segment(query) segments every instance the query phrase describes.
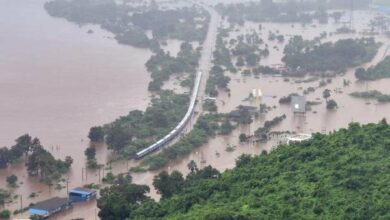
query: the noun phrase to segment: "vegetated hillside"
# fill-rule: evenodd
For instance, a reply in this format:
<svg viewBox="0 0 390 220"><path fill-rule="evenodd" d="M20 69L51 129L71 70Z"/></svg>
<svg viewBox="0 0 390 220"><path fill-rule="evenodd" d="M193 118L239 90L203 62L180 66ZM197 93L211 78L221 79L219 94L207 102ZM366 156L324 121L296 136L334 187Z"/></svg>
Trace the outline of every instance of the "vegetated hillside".
<svg viewBox="0 0 390 220"><path fill-rule="evenodd" d="M348 129L342 129L329 135L315 134L312 140L287 146L280 146L270 154L252 157L243 155L237 162L237 167L213 178L203 178L187 179L185 184L179 192L170 197L162 199L158 204L147 199L133 208L128 219L390 219L390 127L384 120L377 124L370 124L361 126L357 123L350 124Z"/></svg>

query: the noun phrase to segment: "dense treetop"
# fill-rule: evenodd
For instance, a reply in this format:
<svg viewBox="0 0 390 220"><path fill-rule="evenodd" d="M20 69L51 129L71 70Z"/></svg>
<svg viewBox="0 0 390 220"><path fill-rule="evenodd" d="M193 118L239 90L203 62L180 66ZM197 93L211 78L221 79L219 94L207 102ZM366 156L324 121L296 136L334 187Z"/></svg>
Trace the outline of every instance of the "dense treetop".
<svg viewBox="0 0 390 220"><path fill-rule="evenodd" d="M182 95L176 94L171 91L165 91L160 94L160 97L152 100L151 106L148 107L145 112L137 110L132 111L127 115L119 118L113 122L104 126L104 132L106 136L106 142L110 148L117 152L121 152L123 156L133 156L137 151L150 145L154 141L164 136L177 125L184 115L188 107L189 99L187 95Z"/></svg>
<svg viewBox="0 0 390 220"><path fill-rule="evenodd" d="M51 153L44 149L38 138L32 138L30 135L26 134L21 136L15 140L16 144L9 148L6 147L0 148L0 169L6 168L14 163L18 163L26 159L26 166L29 176L39 176L41 181L47 184L51 184L53 181L57 181L61 178L62 174L66 173L70 168L73 162L73 160L70 156L66 156L64 161L59 159L55 159Z"/></svg>
<svg viewBox="0 0 390 220"><path fill-rule="evenodd" d="M283 60L287 66L293 70L296 70L304 73L309 72L340 71L344 71L348 68L358 66L366 62L369 62L376 54L378 46L374 39L370 38L355 39L343 39L333 43L330 42L317 44L317 42L304 40L301 36L292 37L284 50L284 55Z"/></svg>
<svg viewBox="0 0 390 220"><path fill-rule="evenodd" d="M315 134L311 140L300 143L280 146L269 154L264 154L257 156L242 155L236 162L236 168L226 171L222 175L208 171L193 169L191 174L184 180L181 175L176 173L172 176L165 174L156 177L155 182L160 193L164 193L164 197L159 203L138 195L138 200L134 202L135 197L131 196L127 197L114 194L120 198L113 200L111 196L103 196L98 204L105 211L98 214L106 219L115 219L119 211L121 218L134 219L388 219L390 206L390 127L384 120L377 124L360 125L352 122L347 129L341 129L328 135ZM125 213L111 207L126 206L133 208ZM101 205L106 199L110 199L109 207ZM173 184L174 188L164 188L169 181Z"/></svg>
<svg viewBox="0 0 390 220"><path fill-rule="evenodd" d="M370 99L374 99L378 101L378 102L382 102L382 103L386 102L390 102L390 95L381 93L380 91L374 90L370 90L368 91L358 92L354 92L350 94L351 96L359 98Z"/></svg>
<svg viewBox="0 0 390 220"><path fill-rule="evenodd" d="M208 29L209 15L206 11L198 7L185 7L176 9L162 10L152 4L148 6L135 6L124 3L120 4L112 0L55 0L45 4L45 8L51 16L64 18L70 21L81 25L86 24L97 24L114 34L117 42L143 48L150 48L155 49L158 45L158 41L170 38L188 41L203 41ZM152 39L145 34L147 30L152 30Z"/></svg>
<svg viewBox="0 0 390 220"><path fill-rule="evenodd" d="M390 76L390 56L387 56L387 57L376 65L365 70L364 68L360 68L356 70L355 75L357 79L362 80L373 80L385 78L389 78Z"/></svg>
<svg viewBox="0 0 390 220"><path fill-rule="evenodd" d="M317 20L322 23L327 23L328 19L327 9L341 9L350 8L350 0L334 0L326 1L322 0L312 1L284 1L262 0L262 1L233 4L218 4L217 7L218 11L224 16L226 16L229 22L241 24L246 20L257 22L263 22L267 21L276 22L295 22L308 23ZM354 8L368 8L369 0L354 0Z"/></svg>

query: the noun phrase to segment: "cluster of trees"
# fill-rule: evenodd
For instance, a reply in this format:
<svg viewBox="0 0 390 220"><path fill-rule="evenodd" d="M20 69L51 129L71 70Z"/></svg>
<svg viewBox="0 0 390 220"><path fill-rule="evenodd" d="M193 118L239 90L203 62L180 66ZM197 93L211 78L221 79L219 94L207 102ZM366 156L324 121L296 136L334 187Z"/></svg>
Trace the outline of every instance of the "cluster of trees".
<svg viewBox="0 0 390 220"><path fill-rule="evenodd" d="M273 120L265 121L263 127L258 128L254 133L257 138L264 140L268 139L268 135L271 129L275 126L281 123L286 117L286 115L281 115L283 116L278 116L272 119Z"/></svg>
<svg viewBox="0 0 390 220"><path fill-rule="evenodd" d="M95 169L99 168L99 165L96 159L96 148L92 145L87 148L86 149L84 152L85 155L87 160L87 167L90 169Z"/></svg>
<svg viewBox="0 0 390 220"><path fill-rule="evenodd" d="M6 168L11 164L20 161L20 160L24 155L28 155L32 151L33 147L40 144L39 140L37 138L33 139L30 135L26 134L21 136L15 140L15 145L14 145L9 148L6 147L0 148L0 169L5 168Z"/></svg>
<svg viewBox="0 0 390 220"><path fill-rule="evenodd" d="M331 97L331 90L327 89L326 88L323 92L323 98L325 99L326 103L326 107L328 110L332 110L338 107L338 105L336 101L332 99L328 99Z"/></svg>
<svg viewBox="0 0 390 220"><path fill-rule="evenodd" d="M59 180L63 174L67 172L70 168L73 162L73 160L70 156L66 156L64 161L59 159L55 159L49 152L44 149L42 145L38 144L33 146L30 154L26 163L28 173L32 176L39 176L42 182L49 185L52 184L52 180Z"/></svg>
<svg viewBox="0 0 390 220"><path fill-rule="evenodd" d="M209 72L209 76L208 80L206 84L206 93L212 96L218 96L218 89L227 89L229 83L231 79L223 73L227 71L235 72L237 71L234 67L230 50L225 46L224 38L228 36L228 30L219 28L216 43L216 47L213 53L213 61L212 61L214 65Z"/></svg>
<svg viewBox="0 0 390 220"><path fill-rule="evenodd" d="M230 30L226 29L219 28L216 40L216 47L214 52L213 53L213 61L214 65L223 67L228 70L232 72L236 72L236 71L232 62L231 52L230 51L228 47L227 49L226 43L224 39L228 37L229 35L229 31Z"/></svg>
<svg viewBox="0 0 390 220"><path fill-rule="evenodd" d="M226 16L229 22L241 25L247 20L257 22L290 22L309 23L316 19L321 23L327 23L329 16L326 9L338 9L345 8L345 4L350 5L350 0L314 1L295 1L279 2L271 0L264 0L259 2L255 2L232 4L217 4L217 10L224 16ZM356 3L356 6L368 8L369 0L362 0ZM360 2L364 2L366 4L360 4Z"/></svg>
<svg viewBox="0 0 390 220"><path fill-rule="evenodd" d="M357 79L362 80L373 80L385 78L389 78L390 76L390 56L386 56L384 60L380 62L376 65L365 70L364 68L359 68L355 71L355 75Z"/></svg>
<svg viewBox="0 0 390 220"><path fill-rule="evenodd" d="M205 100L203 103L202 107L204 111L215 112L219 111L218 110L218 108L216 104L215 100Z"/></svg>
<svg viewBox="0 0 390 220"><path fill-rule="evenodd" d="M238 36L237 39L231 40L230 45L234 46L231 52L234 57L237 58L236 66L237 68L245 66L251 69L254 74L257 75L261 73L259 63L262 57L268 57L270 53L268 49L267 43L262 50L261 46L264 45L264 42L256 31L252 31L252 33ZM246 69L244 75L250 75L251 73L249 69Z"/></svg>
<svg viewBox="0 0 390 220"><path fill-rule="evenodd" d="M119 4L112 0L105 1L85 0L54 0L45 4L45 8L51 16L64 18L71 22L74 22L80 25L91 23L100 25L102 28L112 32L119 43L131 45L136 47L156 49L159 48L159 40L163 40L167 38L172 38L187 41L203 41L207 32L210 16L206 11L199 7L183 8L179 8L172 10L160 10L153 3L148 7L141 6L137 7L129 4ZM146 34L146 30L152 30L153 39L149 39Z"/></svg>
<svg viewBox="0 0 390 220"><path fill-rule="evenodd" d="M384 119L380 123L363 125L356 123L351 123L347 129L341 129L328 135L314 134L311 140L303 142L280 146L268 154L262 154L257 156L241 155L236 162L236 167L221 174L211 168L205 168L209 172L194 171L183 181L183 176L176 172L171 174L163 173L156 177L154 183L156 188L162 195L162 199L158 203L145 196L148 191L148 187L129 184L123 186L117 185L102 191L102 196L98 201L100 211L99 216L104 219L240 219L386 219L390 217L388 210L390 203L388 182L390 181L389 173L390 141L390 127Z"/></svg>
<svg viewBox="0 0 390 220"><path fill-rule="evenodd" d="M11 212L9 210L5 209L5 210L0 211L0 219L9 219L11 215Z"/></svg>
<svg viewBox="0 0 390 220"><path fill-rule="evenodd" d="M292 99L292 96L296 96L300 95L296 93L292 93L287 96L282 97L279 99L279 103L282 104L290 104Z"/></svg>
<svg viewBox="0 0 390 220"><path fill-rule="evenodd" d="M99 126L94 126L96 127L91 127L89 132L88 137L89 138L91 142L100 142L104 141L104 131L103 127Z"/></svg>
<svg viewBox="0 0 390 220"><path fill-rule="evenodd" d="M357 66L369 61L374 57L378 49L378 45L373 38L351 39L343 39L333 43L330 42L317 45L316 42L303 40L302 36L296 36L291 38L284 50L284 56L282 60L285 62L286 66L295 71L306 73L309 72L313 73L329 71L336 72L344 71L348 68Z"/></svg>
<svg viewBox="0 0 390 220"><path fill-rule="evenodd" d="M7 200L11 198L11 193L8 191L4 189L0 188L0 207L4 207L5 204Z"/></svg>
<svg viewBox="0 0 390 220"><path fill-rule="evenodd" d="M134 184L130 181L118 183L110 187L105 188L100 191L101 196L98 200L97 204L100 210L98 214L100 218L109 220L134 218L143 219L162 219L166 212L159 204L146 195L150 190L148 186ZM169 174L168 172L164 171L153 178L153 185L157 191L162 196L161 201L167 201L172 198L177 194L199 182L203 182L205 183L210 180L217 179L220 177L219 171L209 166L202 169L199 169L194 161L191 161L188 165L190 172L185 179L182 173L175 171ZM185 202L188 204L192 201L181 200L176 202Z"/></svg>
<svg viewBox="0 0 390 220"><path fill-rule="evenodd" d="M150 170L155 170L167 165L169 161L177 158L183 156L190 154L195 148L199 147L208 142L209 138L214 136L218 131L223 132L227 132L225 127L222 129L219 122L226 122L227 119L225 115L219 114L206 114L200 116L197 121L193 129L189 133L184 136L177 142L171 146L164 148L161 153L155 155L151 155L147 157L142 161L141 165L146 167Z"/></svg>
<svg viewBox="0 0 390 220"><path fill-rule="evenodd" d="M224 69L220 66L214 65L210 71L209 73L209 77L206 84L206 93L213 97L217 96L218 94L218 90L216 89L227 89L230 81L231 80L229 76L227 76L224 74L226 70Z"/></svg>
<svg viewBox="0 0 390 220"><path fill-rule="evenodd" d="M16 175L12 174L13 175L7 176L6 180L9 186L14 187L14 188L18 186L17 185L18 177Z"/></svg>
<svg viewBox="0 0 390 220"><path fill-rule="evenodd" d="M195 76L196 70L200 56L199 50L195 50L190 43L186 42L181 44L180 50L177 57L173 57L168 53L170 52L166 53L162 50L160 50L149 59L146 63L147 70L151 73L152 80L149 84L148 89L151 91L160 91L163 84L173 74L179 74L190 73L192 78L196 77Z"/></svg>
<svg viewBox="0 0 390 220"><path fill-rule="evenodd" d="M375 90L369 90L371 91L358 92L354 92L350 94L351 96L359 98L372 99L374 99L378 101L379 102L390 102L390 95L384 94L379 91Z"/></svg>
<svg viewBox="0 0 390 220"><path fill-rule="evenodd" d="M131 177L130 173L124 173L118 174L116 177L112 172L108 172L104 178L102 179L104 183L114 185L116 184L121 185L129 183L133 182L132 181L132 175Z"/></svg>
<svg viewBox="0 0 390 220"><path fill-rule="evenodd" d="M259 66L253 69L252 71L254 75L259 75L260 73L263 74L270 75L274 75L281 74L282 72L274 68L267 66L259 65Z"/></svg>
<svg viewBox="0 0 390 220"><path fill-rule="evenodd" d="M145 30L152 30L153 37L157 39L163 39L170 38L177 39L185 41L197 41L202 42L206 35L208 28L208 24L210 19L210 15L206 11L199 7L193 7L189 8L185 8L170 10L159 10L155 9L140 13L134 13L131 18L131 20L135 26L137 26Z"/></svg>
<svg viewBox="0 0 390 220"><path fill-rule="evenodd" d="M38 138L32 138L30 135L26 134L21 136L15 140L16 144L9 148L6 147L0 148L0 168L7 168L11 164L19 161L24 156L28 157L27 158L26 166L29 174L33 176L39 175L42 181L48 184L54 180L58 180L61 176L63 174L69 170L73 161L71 157L67 156L64 161L55 159L49 152L44 149L40 142Z"/></svg>
<svg viewBox="0 0 390 220"><path fill-rule="evenodd" d="M103 126L105 141L110 149L126 158L130 158L134 156L136 152L148 146L156 140L160 139L167 134L177 125L184 115L188 107L189 99L187 95L180 94L176 94L172 91L164 91L160 93L160 97L152 100L151 105L144 112L137 110L131 111L128 115L119 118L113 122Z"/></svg>

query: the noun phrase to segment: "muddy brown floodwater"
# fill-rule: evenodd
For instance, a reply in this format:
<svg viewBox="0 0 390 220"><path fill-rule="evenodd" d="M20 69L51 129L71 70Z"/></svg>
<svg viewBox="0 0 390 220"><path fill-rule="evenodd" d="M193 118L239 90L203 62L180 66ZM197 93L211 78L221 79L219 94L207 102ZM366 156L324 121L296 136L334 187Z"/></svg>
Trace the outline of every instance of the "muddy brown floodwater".
<svg viewBox="0 0 390 220"><path fill-rule="evenodd" d="M87 26L79 27L65 20L50 17L43 8L44 0L0 0L0 74L0 146L9 146L13 144L15 139L25 133L38 137L46 148L57 158L63 158L69 154L74 160L73 167L69 174L70 183L69 187L81 185L81 171L85 164L84 151L88 144L86 137L91 126L104 124L112 121L119 116L127 114L132 109L145 109L149 101L147 86L150 79L144 65L151 55L150 51L117 44L110 33L102 30L96 26ZM23 184L13 192L18 195L23 195L23 206L53 196L65 196L66 190L57 191L53 189L49 192L48 188L33 178L28 178L23 163L4 170L0 170L0 188L6 188L5 177L15 173ZM12 204L6 205L12 209L20 207L19 199ZM32 199L28 198L31 192L41 192L37 198ZM88 212L87 219L95 213ZM94 34L86 34L91 29Z"/></svg>
<svg viewBox="0 0 390 220"><path fill-rule="evenodd" d="M64 20L51 18L43 9L44 0L0 0L0 48L4 51L0 55L0 146L11 146L15 138L27 132L40 138L42 142L53 155L61 159L70 154L74 159L74 165L68 175L70 188L89 183L99 183L98 171L89 171L86 178L81 177L85 165L84 151L88 144L86 136L90 127L109 122L133 109L145 109L149 101L147 87L149 76L145 69L144 64L151 55L150 51L119 45L112 39L112 35L95 26L78 27ZM295 78L286 83L282 77L261 76L257 78L231 74L232 81L230 82L231 96L221 90L217 102L219 112L229 112L240 104L258 106L262 103L276 108L261 116L251 126L241 126L228 136L217 136L211 139L209 143L195 150L188 156L172 162L166 167L158 171L132 174L134 183L151 185L151 197L156 199L160 198L152 186L153 177L162 170L178 170L187 175L187 163L191 160L196 161L199 167L210 165L222 171L234 167L235 159L242 154L258 154L264 150L269 151L281 140L273 139L267 143L255 144L238 144L238 136L242 133L251 134L266 121L286 113L287 118L272 130L278 131L315 132L327 132L346 126L352 121L367 123L390 117L390 104L379 104L374 101L353 98L348 95L352 91L376 89L384 93L390 93L389 78L367 83L357 82L351 68L345 75L334 78L327 88L332 90L332 98L338 102L339 108L334 111L326 111L324 102L314 108L304 116L292 115L290 106L279 105L278 99L293 92L302 93L303 89L318 86L318 82L294 84ZM5 177L11 174L16 174L22 183L13 193L23 196L23 206L55 196L66 196L66 189L58 190L50 189L32 177L28 179L23 162L0 172L0 187L5 188ZM334 24L303 28L299 25L283 24L263 23L262 36L271 50L270 58L261 60L262 64L270 65L280 63L284 44L267 41L269 30L291 35L302 34L305 39L313 39L323 31L332 32L338 26ZM97 219L96 202L92 202L78 205L65 212L50 219L70 219L74 218ZM110 165L114 174L126 172L130 167L137 165L138 161L121 161ZM365 19L355 19L357 29L364 29L370 18L375 15L370 12L356 12ZM378 36L384 44L373 61L365 66L373 65L381 60L389 43L388 39ZM254 88L261 88L264 95L261 100L243 101ZM97 158L100 163L106 163L109 153L105 146L97 146ZM231 33L232 37L257 29L258 24L248 22L236 33ZM165 49L174 55L179 51L180 41L169 41ZM322 87L305 97L311 101L322 100ZM333 41L341 38L360 37L359 33L354 35L334 35L324 40ZM7 204L8 209L20 208L20 200L16 199L12 204ZM176 88L179 92L178 82L174 80L163 88ZM351 80L351 84L347 88L343 86L343 79ZM226 152L226 146L235 146L235 152ZM38 193L37 198L28 198L32 191ZM94 30L93 34L85 33L90 29ZM280 51L272 49L276 45Z"/></svg>
<svg viewBox="0 0 390 220"><path fill-rule="evenodd" d="M240 144L238 138L241 133L253 134L255 130L263 125L266 120L270 120L277 116L285 114L287 118L271 130L276 131L288 131L309 133L316 132L326 133L343 127L347 127L350 122L358 122L362 123L377 122L383 118L390 119L390 104L379 104L371 100L357 99L348 95L352 92L376 89L384 93L390 93L390 79L385 79L364 83L356 81L354 74L354 69L349 69L345 75L333 78L331 83L324 87L319 88L314 92L305 96L308 101L322 101L321 105L313 106L312 110L303 115L293 115L290 105L280 105L278 102L280 98L294 92L301 94L309 87L318 87L319 80L309 83L293 83L298 78L288 78L289 82L284 82L284 77L262 76L258 78L252 77L245 77L240 74L230 74L231 80L229 87L231 91L230 98L227 92L221 91L217 99L218 111L226 114L241 104L259 107L260 103L277 107L262 115L249 126L241 126L228 136L217 136L211 139L208 143L193 151L189 156L173 161L166 167L160 170L152 172L133 174L134 183L151 185L152 190L150 195L158 200L159 196L152 188L153 176L164 170L170 171L178 170L184 174L188 173L187 163L193 159L201 168L210 165L221 171L234 168L236 158L242 154L259 154L264 150L270 152L283 138L273 138L268 143L251 144ZM296 23L295 28L291 28L291 24L263 23L263 38L271 49L277 44L279 51L272 49L270 57L261 61L264 65L281 64L282 51L289 38L282 44L268 41L268 31L280 30L281 34L296 35L302 35L306 39L312 39L318 36L322 31L333 32L341 25L334 24L310 26L303 28ZM388 39L380 35L376 39L383 43L374 59L369 63L362 65L366 67L377 64L386 55L390 55L388 49L390 43ZM327 111L321 94L325 88L332 89L332 98L336 100L339 105L339 109L332 111ZM367 27L369 20L376 15L375 13L358 11L355 15L365 19L359 19L360 23L356 23L355 27L359 32ZM263 95L262 100L244 101L255 87L262 89ZM239 33L231 33L232 37L248 32L252 29L257 29L258 24L247 22L245 26L240 28ZM360 33L348 35L333 35L323 41L335 41L339 39L362 37ZM226 151L227 146L235 146L235 150L231 152ZM121 163L120 173L126 171L123 161ZM344 79L352 83L348 86L344 86Z"/></svg>

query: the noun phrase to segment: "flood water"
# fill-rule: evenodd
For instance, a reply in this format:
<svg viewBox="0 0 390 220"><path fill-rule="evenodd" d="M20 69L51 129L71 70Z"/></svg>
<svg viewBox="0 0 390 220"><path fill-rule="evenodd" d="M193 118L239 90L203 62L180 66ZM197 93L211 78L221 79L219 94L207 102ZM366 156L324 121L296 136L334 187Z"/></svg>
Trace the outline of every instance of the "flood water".
<svg viewBox="0 0 390 220"><path fill-rule="evenodd" d="M23 134L28 133L32 136L39 137L44 146L57 158L63 158L69 154L74 160L73 168L69 175L72 187L81 184L81 168L85 166L84 150L88 146L87 135L90 127L110 122L134 109L144 110L149 102L147 87L150 77L143 65L151 55L150 51L117 44L111 34L95 26L80 27L65 20L50 17L43 8L44 0L0 0L0 85L0 146L9 146L13 144L15 139ZM41 200L48 196L48 188L32 178L27 178L23 163L6 170L0 170L0 187L5 188L5 177L13 173L17 175L23 184L14 192L24 196L23 200L24 205ZM30 193L44 191L38 198L31 200L27 198ZM51 195L66 195L63 189L61 193L52 189ZM94 34L86 34L91 29ZM19 203L13 206L19 207Z"/></svg>
<svg viewBox="0 0 390 220"><path fill-rule="evenodd" d="M0 0L0 47L4 52L0 56L0 146L10 146L15 138L27 132L38 137L51 153L60 159L70 154L74 159L74 164L69 176L69 188L92 182L99 183L97 170L88 172L87 178L81 176L85 165L84 151L88 144L86 136L90 127L109 122L133 109L145 109L149 101L147 86L150 79L144 65L151 53L147 51L117 44L114 40L110 39L112 35L95 26L79 27L64 20L51 18L43 9L44 0ZM229 112L240 104L258 106L262 103L276 108L261 116L251 126L241 126L228 136L217 136L211 139L209 143L195 150L188 156L172 162L162 170L177 170L188 174L187 163L191 160L196 161L199 167L210 165L222 171L234 167L234 161L241 153L258 154L264 150L269 151L278 143L279 139L273 139L267 143L255 144L238 144L238 136L242 133L251 134L266 121L286 113L287 118L272 130L278 131L315 132L327 132L346 126L353 120L364 123L376 122L385 117L390 118L390 104L378 104L374 101L353 98L348 95L350 92L375 89L390 95L389 80L385 79L367 83L356 82L352 68L345 75L333 78L332 83L325 87L333 90L331 98L337 101L339 108L334 111L327 111L322 96L323 87L305 97L310 101L322 100L322 104L313 107L312 111L303 116L293 115L289 105L278 105L279 98L294 92L302 93L303 89L318 86L318 81L307 83L294 83L295 79L285 82L282 77L261 76L260 78L246 77L236 74L230 74L231 80L230 84L231 96L221 90L217 102L219 112ZM54 196L66 196L66 189L58 190L50 189L33 178L28 178L23 163L4 170L0 170L0 187L5 188L5 177L15 172L23 183L14 193L23 195L23 206ZM284 44L267 42L268 30L279 30L283 34L303 34L305 39L311 39L318 36L324 30L330 32L334 31L335 25L318 25L313 32L310 26L305 29L299 26L292 28L290 23L284 25L269 23L263 25L263 38L269 46L271 53L269 58L262 60L262 64L270 65L280 63ZM72 210L53 217L52 219L70 219L75 218L96 219L97 208L95 202L75 206ZM151 185L154 176L160 171L132 174L134 182L151 186L151 197L158 200L159 196ZM123 173L138 162L121 161L111 164L113 173ZM244 100L254 88L261 88L264 95L263 99L250 102ZM97 158L100 163L105 163L108 153L105 146L97 146ZM257 28L258 24L248 22L236 33L231 33L233 37ZM364 66L373 65L382 59L389 42L383 38L379 39L385 42L373 62ZM168 41L168 46L163 47L173 55L177 53L181 44L177 41ZM332 41L342 38L361 36L357 35L334 35L325 40ZM176 87L180 91L177 81L173 80L163 88ZM20 201L16 200L7 206L13 209L20 207ZM226 152L226 146L236 146L235 152ZM31 192L39 192L38 198L27 198ZM343 79L351 80L351 84L347 88L343 86ZM364 21L358 26L365 27L368 19L360 19ZM93 34L85 33L90 29L94 30ZM279 51L271 49L278 45Z"/></svg>
<svg viewBox="0 0 390 220"><path fill-rule="evenodd" d="M325 87L317 88L315 92L306 95L307 101L321 101L321 105L313 106L312 110L303 115L293 115L290 105L280 105L278 102L280 98L294 92L302 94L304 89L311 87L318 87L319 81L307 83L295 83L299 78L288 78L289 82L284 82L284 77L262 76L258 78L243 76L239 73L229 75L232 79L229 85L231 96L229 97L228 92L220 91L217 100L218 112L227 113L233 110L239 105L247 105L259 107L260 103L277 107L262 115L249 126L241 126L227 136L216 136L203 146L195 150L188 156L172 162L166 167L158 171L138 174L133 174L135 183L152 185L153 176L164 170L170 171L178 170L184 174L188 173L187 163L193 159L201 168L210 165L221 171L233 168L237 157L244 153L256 155L265 150L269 152L284 139L276 137L266 143L250 144L240 144L238 136L242 133L249 135L253 134L255 130L263 125L266 120L270 120L277 116L286 115L286 119L271 130L276 131L288 131L300 133L311 133L316 132L327 133L340 128L347 127L350 122L357 122L364 123L377 122L384 118L390 119L390 104L379 104L375 101L354 98L348 95L352 92L376 89L386 94L390 94L389 79L385 79L364 83L356 81L354 74L354 69L349 69L345 75L332 78L332 82ZM270 57L261 61L263 65L280 64L283 54L283 49L288 40L281 44L267 40L269 31L279 30L281 34L296 35L303 35L304 39L313 39L319 36L321 32L326 31L330 33L335 31L340 25L333 24L302 28L300 25L294 24L296 28L292 28L290 24L263 23L262 37L269 46L271 52ZM390 43L388 39L382 36L376 36L377 40L383 43L374 59L362 66L366 67L374 65L382 60L385 55L390 55L388 49ZM325 88L332 89L332 99L336 100L339 106L338 110L330 111L326 110L325 103L322 97L322 93ZM369 21L375 14L371 12L357 12L355 16L364 17L354 27L360 32L367 27ZM258 24L247 22L245 26L239 28L238 33L230 33L232 38L258 28ZM262 99L250 101L244 101L255 87L262 89L263 95ZM331 35L322 41L335 41L339 39L363 37L357 32L356 34ZM227 146L235 146L235 150L231 152L226 151ZM154 198L160 198L153 189L150 195ZM344 79L352 82L348 87L343 85ZM280 50L271 49L275 46L279 46Z"/></svg>

